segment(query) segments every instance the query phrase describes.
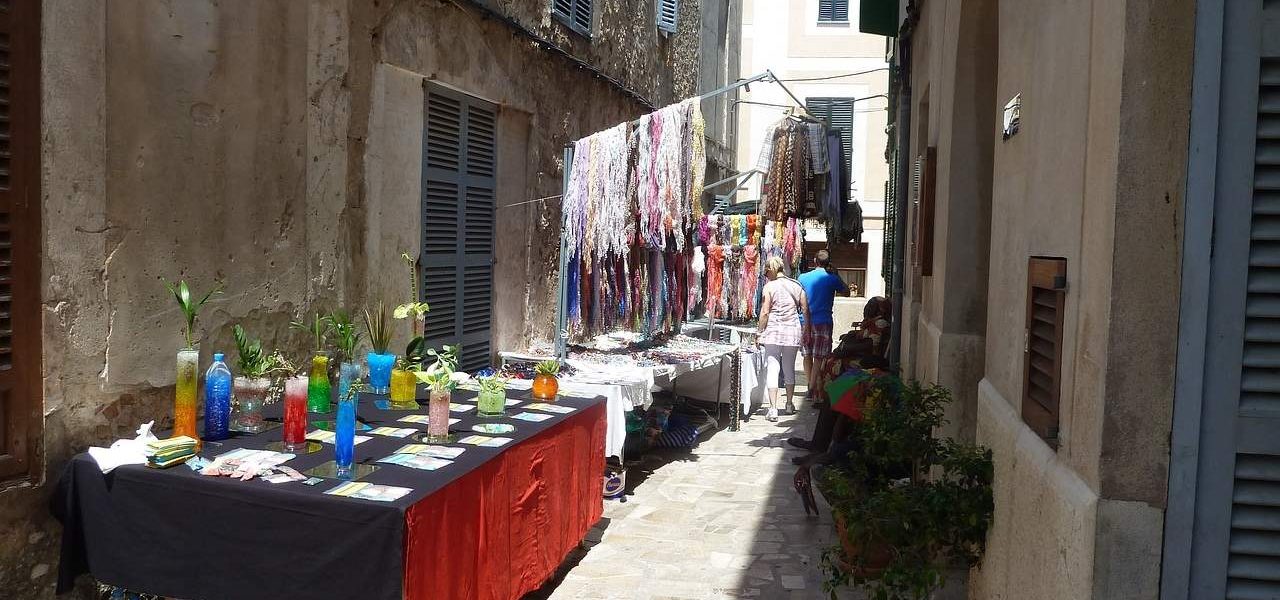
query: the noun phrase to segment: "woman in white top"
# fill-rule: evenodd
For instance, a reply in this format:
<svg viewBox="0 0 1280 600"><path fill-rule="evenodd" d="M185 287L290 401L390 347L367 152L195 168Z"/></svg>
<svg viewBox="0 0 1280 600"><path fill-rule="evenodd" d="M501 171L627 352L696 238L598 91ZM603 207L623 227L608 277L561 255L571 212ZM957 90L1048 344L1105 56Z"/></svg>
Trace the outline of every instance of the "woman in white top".
<svg viewBox="0 0 1280 600"><path fill-rule="evenodd" d="M769 397L768 421L776 422L778 417L777 411L779 371L782 373L787 395L787 411L794 413L795 364L803 333L800 315L804 315L804 323L809 323L808 304L803 287L796 281L784 275L785 264L780 257L772 256L765 262L765 274L770 281L763 286L759 325L759 343L763 345L766 365L766 385Z"/></svg>

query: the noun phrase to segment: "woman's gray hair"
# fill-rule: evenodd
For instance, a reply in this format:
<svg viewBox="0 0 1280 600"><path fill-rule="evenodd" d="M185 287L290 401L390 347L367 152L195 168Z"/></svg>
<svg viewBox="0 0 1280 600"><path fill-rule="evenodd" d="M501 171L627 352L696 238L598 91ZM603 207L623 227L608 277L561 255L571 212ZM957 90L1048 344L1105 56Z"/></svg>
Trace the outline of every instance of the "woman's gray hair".
<svg viewBox="0 0 1280 600"><path fill-rule="evenodd" d="M785 273L785 263L781 257L777 256L771 256L766 260L765 265L766 272Z"/></svg>

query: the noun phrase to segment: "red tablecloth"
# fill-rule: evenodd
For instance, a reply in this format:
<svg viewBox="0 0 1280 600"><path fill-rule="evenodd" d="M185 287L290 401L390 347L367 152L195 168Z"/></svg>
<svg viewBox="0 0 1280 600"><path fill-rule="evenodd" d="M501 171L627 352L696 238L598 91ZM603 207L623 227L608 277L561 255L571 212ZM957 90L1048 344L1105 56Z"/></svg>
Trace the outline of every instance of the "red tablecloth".
<svg viewBox="0 0 1280 600"><path fill-rule="evenodd" d="M605 403L598 403L552 428L524 441L431 495L428 501L415 503L406 513L404 576L404 598L411 600L444 600L449 599L514 600L541 586L602 515L603 451L606 430Z"/></svg>

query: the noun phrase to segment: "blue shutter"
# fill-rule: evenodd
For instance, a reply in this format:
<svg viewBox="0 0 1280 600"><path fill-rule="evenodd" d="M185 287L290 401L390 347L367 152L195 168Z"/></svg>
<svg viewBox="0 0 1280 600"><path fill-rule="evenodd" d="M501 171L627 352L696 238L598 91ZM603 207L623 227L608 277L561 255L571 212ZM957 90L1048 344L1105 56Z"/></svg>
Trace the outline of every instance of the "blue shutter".
<svg viewBox="0 0 1280 600"><path fill-rule="evenodd" d="M819 0L819 22L848 22L848 0Z"/></svg>
<svg viewBox="0 0 1280 600"><path fill-rule="evenodd" d="M493 293L492 270L495 223L496 159L496 112L493 106L480 100L428 82L425 102L421 256L422 262L423 300L430 304L425 333L429 346L461 343L460 368L473 370L490 364Z"/></svg>
<svg viewBox="0 0 1280 600"><path fill-rule="evenodd" d="M657 28L661 31L672 34L676 32L678 11L678 0L656 0L657 17Z"/></svg>

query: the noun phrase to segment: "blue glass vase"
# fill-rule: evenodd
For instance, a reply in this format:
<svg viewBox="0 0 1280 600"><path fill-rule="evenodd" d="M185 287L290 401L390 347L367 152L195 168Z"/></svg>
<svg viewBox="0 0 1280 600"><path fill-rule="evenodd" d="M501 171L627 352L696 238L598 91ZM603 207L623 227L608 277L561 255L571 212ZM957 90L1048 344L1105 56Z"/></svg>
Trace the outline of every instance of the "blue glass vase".
<svg viewBox="0 0 1280 600"><path fill-rule="evenodd" d="M369 382L372 392L376 394L389 394L390 388L391 372L396 360L396 356L390 353L384 354L369 352L366 357L369 374Z"/></svg>
<svg viewBox="0 0 1280 600"><path fill-rule="evenodd" d="M356 423L356 409L357 399L355 394L339 396L337 404L335 431L335 454L336 476L341 479L350 479L353 473L354 453L354 442Z"/></svg>
<svg viewBox="0 0 1280 600"><path fill-rule="evenodd" d="M362 375L362 371L358 362L352 361L347 361L340 364L338 388L338 399L346 398L352 384L358 381Z"/></svg>

